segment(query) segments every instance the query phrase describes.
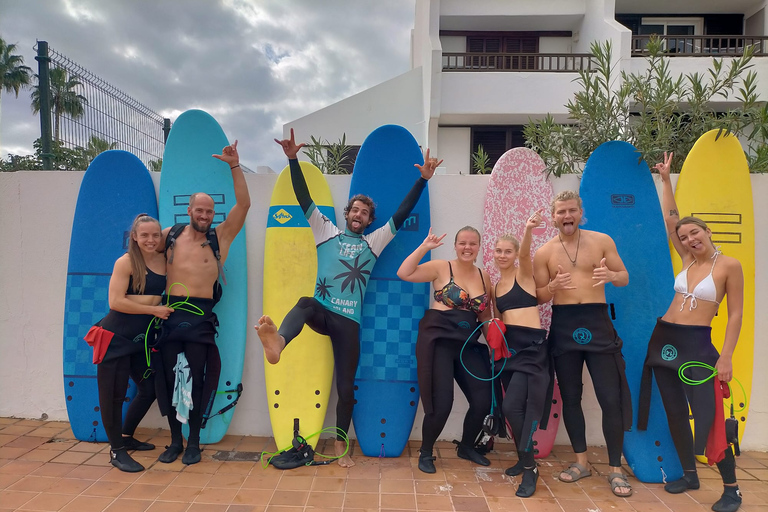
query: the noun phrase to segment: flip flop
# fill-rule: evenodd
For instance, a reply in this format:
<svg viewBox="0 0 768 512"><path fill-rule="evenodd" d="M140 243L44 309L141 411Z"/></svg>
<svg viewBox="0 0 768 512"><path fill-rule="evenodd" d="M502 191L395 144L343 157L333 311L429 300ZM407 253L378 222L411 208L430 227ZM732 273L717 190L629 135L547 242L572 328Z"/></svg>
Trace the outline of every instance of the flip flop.
<svg viewBox="0 0 768 512"><path fill-rule="evenodd" d="M628 481L627 476L622 473L615 473L609 473L607 478L611 486L611 489L614 495L618 497L628 497L632 495L633 491L631 486ZM630 490L627 492L619 492L617 489L621 487L627 488Z"/></svg>
<svg viewBox="0 0 768 512"><path fill-rule="evenodd" d="M560 475L558 475L558 479L563 482L568 483L572 483L577 481L583 478L591 476L591 471L587 468L575 462L571 463L568 469L562 471ZM571 480L562 479L561 475L564 473L571 476Z"/></svg>

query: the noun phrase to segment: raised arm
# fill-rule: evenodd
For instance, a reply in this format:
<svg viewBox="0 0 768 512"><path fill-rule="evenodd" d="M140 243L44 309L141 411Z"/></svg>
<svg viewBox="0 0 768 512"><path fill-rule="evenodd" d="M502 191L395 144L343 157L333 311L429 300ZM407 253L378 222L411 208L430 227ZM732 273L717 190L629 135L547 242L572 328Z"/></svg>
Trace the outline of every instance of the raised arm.
<svg viewBox="0 0 768 512"><path fill-rule="evenodd" d="M126 293L129 283L132 269L130 257L126 254L118 259L115 263L112 275L110 279L108 293L108 300L110 309L123 313L130 314L136 314L153 315L163 319L167 319L173 309L160 305L154 306L141 304L127 298Z"/></svg>
<svg viewBox="0 0 768 512"><path fill-rule="evenodd" d="M539 304L543 304L548 302L554 298L554 291L550 287L551 280L549 274L549 269L547 264L548 256L546 252L547 244L538 249L534 255L533 263L534 277L536 288L537 299Z"/></svg>
<svg viewBox="0 0 768 512"><path fill-rule="evenodd" d="M299 163L297 155L300 149L305 146L305 143L296 144L293 127L290 131L290 138L282 140L274 139L282 148L286 156L289 160L291 179L295 195L300 206L305 215L313 203L307 184Z"/></svg>
<svg viewBox="0 0 768 512"><path fill-rule="evenodd" d="M435 170L443 160L438 161L436 158L430 158L429 154L431 150L427 149L424 159L424 165L414 164L420 171L421 177L417 180L392 217L395 230L399 230L412 211L419 199L421 194L425 187L427 182L434 174Z"/></svg>
<svg viewBox="0 0 768 512"><path fill-rule="evenodd" d="M230 166L234 187L236 203L230 211L226 219L216 227L216 233L220 240L220 245L229 245L234 239L243 227L251 203L246 181L239 163L239 155L237 149L238 142L236 140L234 144L224 147L221 155L212 155L213 157L225 162Z"/></svg>
<svg viewBox="0 0 768 512"><path fill-rule="evenodd" d="M439 260L434 260L423 263L419 263L428 252L442 245L442 241L446 234L439 236L433 234L430 227L429 234L418 248L405 259L398 270L397 275L400 279L410 282L427 282L434 281L438 276L437 265Z"/></svg>
<svg viewBox="0 0 768 512"><path fill-rule="evenodd" d="M664 152L664 161L656 164L654 168L658 171L662 182L662 211L668 235L675 249L684 261L688 255L688 252L683 245L677 235L676 230L677 223L680 218L671 184L670 171L671 163L674 153L670 153Z"/></svg>
<svg viewBox="0 0 768 512"><path fill-rule="evenodd" d="M536 227L540 226L542 222L542 216L543 210L539 209L533 214L527 220L523 237L520 244L520 248L518 256L518 271L521 278L533 278L533 264L531 256L532 234L532 230Z"/></svg>
<svg viewBox="0 0 768 512"><path fill-rule="evenodd" d="M732 367L732 356L736 347L742 324L744 279L741 265L737 260L729 258L726 277L726 290L728 315L723 346L720 356L716 364L717 373L719 380L728 382L733 378Z"/></svg>

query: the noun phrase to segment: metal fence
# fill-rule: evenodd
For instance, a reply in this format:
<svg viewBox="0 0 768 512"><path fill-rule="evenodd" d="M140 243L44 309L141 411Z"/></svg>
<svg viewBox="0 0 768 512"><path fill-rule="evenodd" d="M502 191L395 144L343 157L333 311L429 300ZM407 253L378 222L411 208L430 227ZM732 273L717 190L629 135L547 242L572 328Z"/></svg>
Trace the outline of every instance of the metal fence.
<svg viewBox="0 0 768 512"><path fill-rule="evenodd" d="M41 118L41 142L45 168L62 167L54 159L57 148L66 148L84 157L85 165L100 152L109 149L121 149L131 152L152 170L162 158L165 143L170 127L170 121L132 97L52 48L43 40L36 44L38 67L38 107ZM42 91L47 82L49 88L48 101L44 100ZM49 165L45 166L45 156L50 158Z"/></svg>

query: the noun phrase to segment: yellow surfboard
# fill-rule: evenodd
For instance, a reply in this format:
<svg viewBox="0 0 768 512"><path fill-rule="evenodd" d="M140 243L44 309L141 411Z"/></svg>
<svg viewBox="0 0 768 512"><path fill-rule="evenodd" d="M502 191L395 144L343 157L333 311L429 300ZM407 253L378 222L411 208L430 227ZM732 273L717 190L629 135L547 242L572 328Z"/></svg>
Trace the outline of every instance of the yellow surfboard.
<svg viewBox="0 0 768 512"><path fill-rule="evenodd" d="M743 436L751 392L754 358L754 307L755 245L753 199L748 165L741 145L736 137L723 133L717 138L718 130L712 130L700 137L685 160L676 188L675 197L681 217L691 215L701 218L707 223L713 234L712 239L724 254L738 259L742 265L744 276L744 305L742 326L733 358L733 375L744 385L744 393L734 380L731 386L734 395L734 408L744 410L735 414L740 423L739 438ZM712 324L712 340L718 351L722 350L727 320L727 300L723 300ZM672 259L676 275L682 270L681 258L673 248ZM730 416L730 400L725 403L726 416Z"/></svg>
<svg viewBox="0 0 768 512"><path fill-rule="evenodd" d="M334 360L330 339L305 327L300 335L287 346L277 364L273 365L264 360L266 389L273 435L278 449L282 450L291 447L295 422L298 418L299 433L305 438L323 428L331 386ZM279 176L272 193L265 239L263 298L264 314L270 316L279 327L285 316L302 296L313 297L317 270L316 248L311 230L294 194L289 167L285 167ZM314 204L330 219L335 220L332 197L327 182L319 169L310 163L300 162ZM316 445L319 435L308 439L312 446Z"/></svg>

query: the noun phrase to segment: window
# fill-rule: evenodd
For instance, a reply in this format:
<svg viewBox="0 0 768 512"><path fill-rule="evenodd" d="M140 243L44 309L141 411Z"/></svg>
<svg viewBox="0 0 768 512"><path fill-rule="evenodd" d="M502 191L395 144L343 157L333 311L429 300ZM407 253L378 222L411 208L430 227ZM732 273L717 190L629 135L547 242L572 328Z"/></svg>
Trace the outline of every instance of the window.
<svg viewBox="0 0 768 512"><path fill-rule="evenodd" d="M539 38L535 36L467 36L467 53L502 54L497 56L489 55L470 57L471 66L475 68L506 69L522 70L529 69L535 69L536 63L536 57L519 57L509 56L510 53L538 53Z"/></svg>
<svg viewBox="0 0 768 512"><path fill-rule="evenodd" d="M700 53L701 49L693 47L699 42L691 36L697 36L703 34L704 19L699 17L689 18L653 18L643 17L637 31L639 35L649 35L653 34L665 36L669 36L665 41L666 49L672 53ZM642 49L647 45L647 39L642 40ZM679 38L670 36L681 36Z"/></svg>
<svg viewBox="0 0 768 512"><path fill-rule="evenodd" d="M483 146L484 151L489 155L489 164L492 168L500 157L507 151L515 147L525 147L525 142L523 132L524 127L521 125L513 125L509 126L477 126L472 128L470 155L470 174L476 174L472 164L471 155L477 152L479 144Z"/></svg>

